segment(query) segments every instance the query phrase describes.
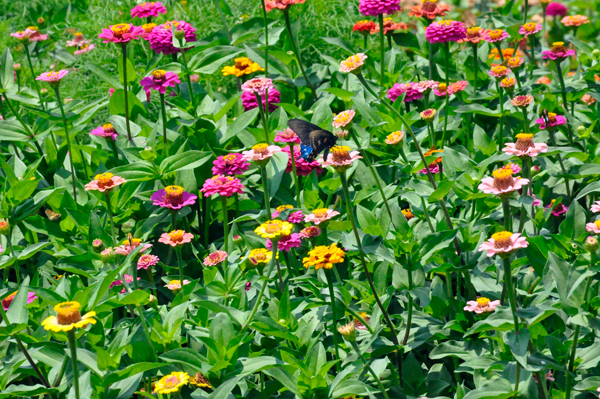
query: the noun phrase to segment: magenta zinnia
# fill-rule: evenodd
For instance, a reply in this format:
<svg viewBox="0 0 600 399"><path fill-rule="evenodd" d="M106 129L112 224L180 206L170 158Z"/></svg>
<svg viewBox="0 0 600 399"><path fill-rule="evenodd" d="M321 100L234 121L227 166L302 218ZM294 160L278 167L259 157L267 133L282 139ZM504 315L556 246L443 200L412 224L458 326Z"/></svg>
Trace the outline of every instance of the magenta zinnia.
<svg viewBox="0 0 600 399"><path fill-rule="evenodd" d="M154 201L153 205L178 210L186 206L195 204L197 196L188 192L184 191L183 187L173 185L157 191L151 195L151 200Z"/></svg>
<svg viewBox="0 0 600 399"><path fill-rule="evenodd" d="M217 175L205 181L202 189L201 190L204 194L205 198L214 194L220 194L218 195L229 197L235 194L242 194L244 187L241 182L237 179L229 176Z"/></svg>

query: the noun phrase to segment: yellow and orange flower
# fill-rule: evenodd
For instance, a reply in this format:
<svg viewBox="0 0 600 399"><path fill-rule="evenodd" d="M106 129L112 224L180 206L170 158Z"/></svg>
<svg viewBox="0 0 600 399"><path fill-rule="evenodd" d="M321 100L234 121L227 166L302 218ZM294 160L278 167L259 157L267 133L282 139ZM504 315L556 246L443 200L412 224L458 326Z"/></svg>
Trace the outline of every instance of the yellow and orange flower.
<svg viewBox="0 0 600 399"><path fill-rule="evenodd" d="M57 313L57 315L48 317L42 322L42 326L47 330L57 332L65 331L66 332L74 329L86 327L89 324L95 324L96 320L92 317L96 316L95 312L91 311L82 316L79 310L81 306L78 302L72 301L60 303L53 308Z"/></svg>
<svg viewBox="0 0 600 399"><path fill-rule="evenodd" d="M308 257L303 258L303 264L305 268L311 267L315 267L316 270L323 268L328 269L332 269L335 264L342 263L344 262L345 254L343 250L337 247L335 243L330 246L318 246L316 247L308 253Z"/></svg>
<svg viewBox="0 0 600 399"><path fill-rule="evenodd" d="M251 74L260 71L264 71L264 69L260 67L260 65L246 57L242 57L238 58L235 58L235 65L231 66L225 66L222 70L223 76L233 75L239 77Z"/></svg>
<svg viewBox="0 0 600 399"><path fill-rule="evenodd" d="M190 377L187 373L183 372L172 372L172 373L161 378L155 385L153 393L166 394L174 393L179 391L181 387L189 383Z"/></svg>

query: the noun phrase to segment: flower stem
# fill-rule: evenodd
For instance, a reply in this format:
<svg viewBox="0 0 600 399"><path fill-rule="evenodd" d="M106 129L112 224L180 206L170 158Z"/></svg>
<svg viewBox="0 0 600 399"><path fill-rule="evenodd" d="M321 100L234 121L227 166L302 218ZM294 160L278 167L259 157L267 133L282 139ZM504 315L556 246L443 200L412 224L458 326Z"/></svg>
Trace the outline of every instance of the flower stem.
<svg viewBox="0 0 600 399"><path fill-rule="evenodd" d="M477 44L473 44L472 47L473 51L474 63L474 93L477 93L478 77L478 64L479 60L478 59L477 48Z"/></svg>
<svg viewBox="0 0 600 399"><path fill-rule="evenodd" d="M504 272L504 281L506 282L506 286L513 318L515 328L515 332L518 333L519 329L519 323L517 315L517 307L515 291L513 286L512 271L511 265L510 256L506 256L502 258L503 262Z"/></svg>
<svg viewBox="0 0 600 399"><path fill-rule="evenodd" d="M567 176L566 168L565 167L561 156L558 152L557 156L560 166L564 176L566 187L567 195L570 202L571 200L570 182ZM557 145L554 133L551 129L549 131L553 146L556 147Z"/></svg>
<svg viewBox="0 0 600 399"><path fill-rule="evenodd" d="M389 399L389 397L379 377L372 369L365 359L360 351L360 349L357 344L354 340L351 344L353 348L356 352L358 356L361 360L366 368L376 381L378 386L382 393L385 399Z"/></svg>
<svg viewBox="0 0 600 399"><path fill-rule="evenodd" d="M379 24L380 32L379 30L380 44L380 50L381 54L380 65L380 75L379 84L382 88L384 86L385 60L384 34L384 22L383 13L378 15Z"/></svg>
<svg viewBox="0 0 600 399"><path fill-rule="evenodd" d="M266 115L267 109L263 107L261 96L259 94L255 93L256 100L258 105L260 117L262 122L265 135L265 141L268 145L270 143L269 136L268 119ZM265 98L267 99L268 94L269 93L265 92Z"/></svg>
<svg viewBox="0 0 600 399"><path fill-rule="evenodd" d="M179 248L176 248L175 250L178 262L179 276L179 277L180 282L182 289L184 284L183 281L183 264L181 256L181 252Z"/></svg>
<svg viewBox="0 0 600 399"><path fill-rule="evenodd" d="M165 157L168 157L167 131L167 118L165 102L165 97L163 93L159 93L160 97L161 105L162 125L163 135L163 140Z"/></svg>
<svg viewBox="0 0 600 399"><path fill-rule="evenodd" d="M268 29L267 14L265 0L261 0L262 4L263 17L265 33L265 77L269 78L268 77L268 64L269 66L268 59L269 40L268 33Z"/></svg>
<svg viewBox="0 0 600 399"><path fill-rule="evenodd" d="M269 280L271 274L277 258L278 247L278 243L274 241L273 245L272 258L268 268L264 276L264 282L259 293L252 311L249 317L246 321L242 326L240 331L244 331L251 323L261 303L262 298L267 287Z"/></svg>
<svg viewBox="0 0 600 399"><path fill-rule="evenodd" d="M197 111L196 100L194 94L193 88L187 62L185 49L181 49L181 59L183 63L185 69L185 73L188 86L188 90L190 97L193 109L192 115L195 117L197 116Z"/></svg>
<svg viewBox="0 0 600 399"><path fill-rule="evenodd" d="M9 236L8 234L7 240L9 247L11 255L15 260L15 269L17 284L20 285L21 283L20 273L19 268L19 262L17 257L12 243L13 231L14 228L11 225ZM8 271L9 269L7 267L5 274L5 278L7 284L8 282Z"/></svg>
<svg viewBox="0 0 600 399"><path fill-rule="evenodd" d="M568 136L570 145L573 146L573 136L571 126L567 116L568 112L568 105L564 80L559 60L556 60L555 65L556 63L557 72L561 88L561 92L563 101L563 105L568 132Z"/></svg>
<svg viewBox="0 0 600 399"><path fill-rule="evenodd" d="M267 217L270 221L272 218L271 214L270 201L270 196L269 192L267 175L266 171L266 167L262 166L260 166L261 175L263 187L265 204L265 207L267 211Z"/></svg>
<svg viewBox="0 0 600 399"><path fill-rule="evenodd" d="M448 91L449 83L449 44L447 41L444 46L445 52L445 76L446 90L444 112L444 126L442 138L442 147L445 145L446 141L447 125L449 113L449 99L450 95Z"/></svg>
<svg viewBox="0 0 600 399"><path fill-rule="evenodd" d="M331 274L331 269L324 269L328 284L330 299L332 310L332 326L334 342L335 351L336 359L340 359L339 354L339 336L337 328L338 317L337 316L337 311L335 301L335 297L333 284L333 280Z"/></svg>
<svg viewBox="0 0 600 399"><path fill-rule="evenodd" d="M71 357L73 373L74 384L75 392L75 399L80 399L79 388L79 375L77 355L77 344L75 334L76 329L71 329L73 330L67 331L67 335L70 349L71 353Z"/></svg>
<svg viewBox="0 0 600 399"><path fill-rule="evenodd" d="M31 59L28 45L24 43L23 47L25 48L25 51L28 62L31 72L34 83L35 88L38 95L39 100L43 110L46 111L46 109L41 93L34 69Z"/></svg>
<svg viewBox="0 0 600 399"><path fill-rule="evenodd" d="M413 298L410 291L411 291L413 287L413 283L412 272L411 270L407 270L408 274L408 288L407 292L408 302L408 314L406 322L406 328L404 337L402 341L402 345L406 345L410 334L410 329L412 321L413 309ZM410 269L411 262L410 261L410 257L409 255L408 264Z"/></svg>
<svg viewBox="0 0 600 399"><path fill-rule="evenodd" d="M111 230L111 234L113 242L113 246L117 246L117 241L116 230L114 222L114 217L110 200L110 196L109 192L105 191L104 193L106 202L106 205L110 222Z"/></svg>
<svg viewBox="0 0 600 399"><path fill-rule="evenodd" d="M428 76L429 80L433 80L434 73L433 62L433 56L434 44L431 42L429 42L428 60L429 62L429 72Z"/></svg>
<svg viewBox="0 0 600 399"><path fill-rule="evenodd" d="M220 196L222 205L223 218L224 234L224 251L228 253L229 247L228 243L229 235L229 225L228 218L227 197L225 196Z"/></svg>
<svg viewBox="0 0 600 399"><path fill-rule="evenodd" d="M294 143L288 143L290 151L290 156L292 163L292 169L296 195L297 206L300 207L301 205L301 196L299 182L299 177L297 173L296 160L295 161L294 148Z"/></svg>
<svg viewBox="0 0 600 399"><path fill-rule="evenodd" d="M134 142L131 133L129 116L128 97L128 88L127 65L127 42L121 45L122 52L123 68L123 74L124 82L123 80L124 91L124 95L125 115L126 123L127 137L130 143L134 146Z"/></svg>
<svg viewBox="0 0 600 399"><path fill-rule="evenodd" d="M286 26L292 47L294 53L299 67L304 78L307 84L311 90L315 101L318 99L315 88L311 81L309 80L300 57L299 51L293 35L291 23L289 15L289 9L285 9L281 11L283 12Z"/></svg>
<svg viewBox="0 0 600 399"><path fill-rule="evenodd" d="M55 93L61 112L64 121L65 129L65 134L67 141L69 156L70 165L72 177L72 182L74 198L75 202L77 202L77 189L76 184L77 178L75 173L72 152L71 144L69 135L68 124L60 96L59 87L54 88ZM84 159L81 160L85 163ZM83 159L83 153L82 156Z"/></svg>
<svg viewBox="0 0 600 399"><path fill-rule="evenodd" d="M231 43L232 39L232 36L227 24L226 18L224 14L220 5L219 0L214 0L215 5L217 9L219 12L224 28L227 37L230 43Z"/></svg>
<svg viewBox="0 0 600 399"><path fill-rule="evenodd" d="M512 220L509 199L507 196L501 196L504 218L504 225L505 231L512 232Z"/></svg>

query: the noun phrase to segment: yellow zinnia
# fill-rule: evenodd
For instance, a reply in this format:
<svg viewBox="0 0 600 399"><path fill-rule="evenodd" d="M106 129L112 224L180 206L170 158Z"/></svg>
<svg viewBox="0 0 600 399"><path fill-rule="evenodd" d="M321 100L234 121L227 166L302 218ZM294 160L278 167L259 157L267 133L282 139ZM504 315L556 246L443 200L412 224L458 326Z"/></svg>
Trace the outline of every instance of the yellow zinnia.
<svg viewBox="0 0 600 399"><path fill-rule="evenodd" d="M233 75L237 77L240 77L244 75L248 75L252 73L265 70L258 65L258 64L246 57L235 58L235 65L231 66L225 66L222 70L223 76Z"/></svg>
<svg viewBox="0 0 600 399"><path fill-rule="evenodd" d="M332 269L334 264L343 263L345 255L344 251L336 246L338 245L334 243L330 246L318 246L316 247L308 253L308 257L303 258L303 264L305 268L311 267L315 267L316 270L323 268L328 269Z"/></svg>
<svg viewBox="0 0 600 399"><path fill-rule="evenodd" d="M75 328L83 328L89 324L95 324L96 320L92 317L96 316L95 312L91 311L82 316L79 310L81 305L77 302L71 301L73 302L66 302L60 303L53 308L57 312L57 316L50 316L41 323L44 329L56 332L65 331L69 331Z"/></svg>
<svg viewBox="0 0 600 399"><path fill-rule="evenodd" d="M173 372L168 375L163 377L155 384L154 393L164 394L168 394L179 391L180 387L188 384L190 377L187 373L183 372Z"/></svg>
<svg viewBox="0 0 600 399"><path fill-rule="evenodd" d="M257 228L255 229L255 233L264 238L277 239L285 235L290 235L293 225L288 222L276 219L274 220L268 221L262 224Z"/></svg>
<svg viewBox="0 0 600 399"><path fill-rule="evenodd" d="M261 263L269 263L272 258L272 251L267 250L266 248L260 248L256 249L253 249L250 251L249 258L252 262L256 264Z"/></svg>

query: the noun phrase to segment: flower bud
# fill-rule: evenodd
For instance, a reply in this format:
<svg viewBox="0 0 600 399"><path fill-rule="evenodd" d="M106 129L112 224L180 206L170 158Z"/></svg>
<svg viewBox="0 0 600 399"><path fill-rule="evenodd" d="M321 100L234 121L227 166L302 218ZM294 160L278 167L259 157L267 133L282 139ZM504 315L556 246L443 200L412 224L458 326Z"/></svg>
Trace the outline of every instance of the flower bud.
<svg viewBox="0 0 600 399"><path fill-rule="evenodd" d="M140 156L145 160L150 161L155 160L157 156L156 155L151 147L145 147L145 149L140 152Z"/></svg>
<svg viewBox="0 0 600 399"><path fill-rule="evenodd" d="M8 236L10 233L10 225L8 221L4 220L0 220L0 234L3 235Z"/></svg>
<svg viewBox="0 0 600 399"><path fill-rule="evenodd" d="M128 219L122 226L122 230L125 234L130 233L132 232L135 227L135 220L133 219Z"/></svg>
<svg viewBox="0 0 600 399"><path fill-rule="evenodd" d="M356 341L357 334L356 333L355 326L353 322L352 322L338 328L338 332L349 342L353 342Z"/></svg>
<svg viewBox="0 0 600 399"><path fill-rule="evenodd" d="M109 247L101 252L101 254L103 262L108 262L115 256L114 251L112 247Z"/></svg>
<svg viewBox="0 0 600 399"><path fill-rule="evenodd" d="M48 94L48 89L46 88L42 88L40 91L41 95L43 96L47 96Z"/></svg>
<svg viewBox="0 0 600 399"><path fill-rule="evenodd" d="M37 20L37 23L40 25L44 25L45 23L45 19L43 17L39 17Z"/></svg>
<svg viewBox="0 0 600 399"><path fill-rule="evenodd" d="M21 64L16 63L13 65L13 69L17 72L21 71L22 67Z"/></svg>
<svg viewBox="0 0 600 399"><path fill-rule="evenodd" d="M191 82L196 83L198 82L200 77L199 74L194 74L190 76L190 78Z"/></svg>
<svg viewBox="0 0 600 399"><path fill-rule="evenodd" d="M600 243L595 237L589 236L586 240L584 246L587 251L593 254L597 252L597 251L600 247Z"/></svg>
<svg viewBox="0 0 600 399"><path fill-rule="evenodd" d="M581 126L578 126L577 130L577 134L580 136L582 136L585 132L587 130L585 126L579 125Z"/></svg>
<svg viewBox="0 0 600 399"><path fill-rule="evenodd" d="M234 235L233 237L233 241L235 245L239 246L243 244L244 240L243 239L240 235Z"/></svg>
<svg viewBox="0 0 600 399"><path fill-rule="evenodd" d="M593 59L600 60L600 49L594 49L592 52L592 56L595 58Z"/></svg>
<svg viewBox="0 0 600 399"><path fill-rule="evenodd" d="M73 101L73 98L65 98L64 100L64 104L67 104Z"/></svg>
<svg viewBox="0 0 600 399"><path fill-rule="evenodd" d="M151 294L148 298L148 303L151 304L157 301L157 298L153 295Z"/></svg>
<svg viewBox="0 0 600 399"><path fill-rule="evenodd" d="M345 130L339 130L334 133L339 139L343 139L344 140L348 137L349 133L349 131Z"/></svg>
<svg viewBox="0 0 600 399"><path fill-rule="evenodd" d="M185 38L185 31L182 29L177 28L175 32L175 37L179 40L181 40Z"/></svg>
<svg viewBox="0 0 600 399"><path fill-rule="evenodd" d="M537 176L540 172L541 171L539 167L537 166L532 166L530 173L532 177Z"/></svg>
<svg viewBox="0 0 600 399"><path fill-rule="evenodd" d="M104 247L104 244L102 240L100 239L95 239L92 243L93 248L95 252L99 253L103 251Z"/></svg>
<svg viewBox="0 0 600 399"><path fill-rule="evenodd" d="M428 109L421 112L420 115L423 120L428 123L432 122L434 119L437 111L434 109Z"/></svg>

